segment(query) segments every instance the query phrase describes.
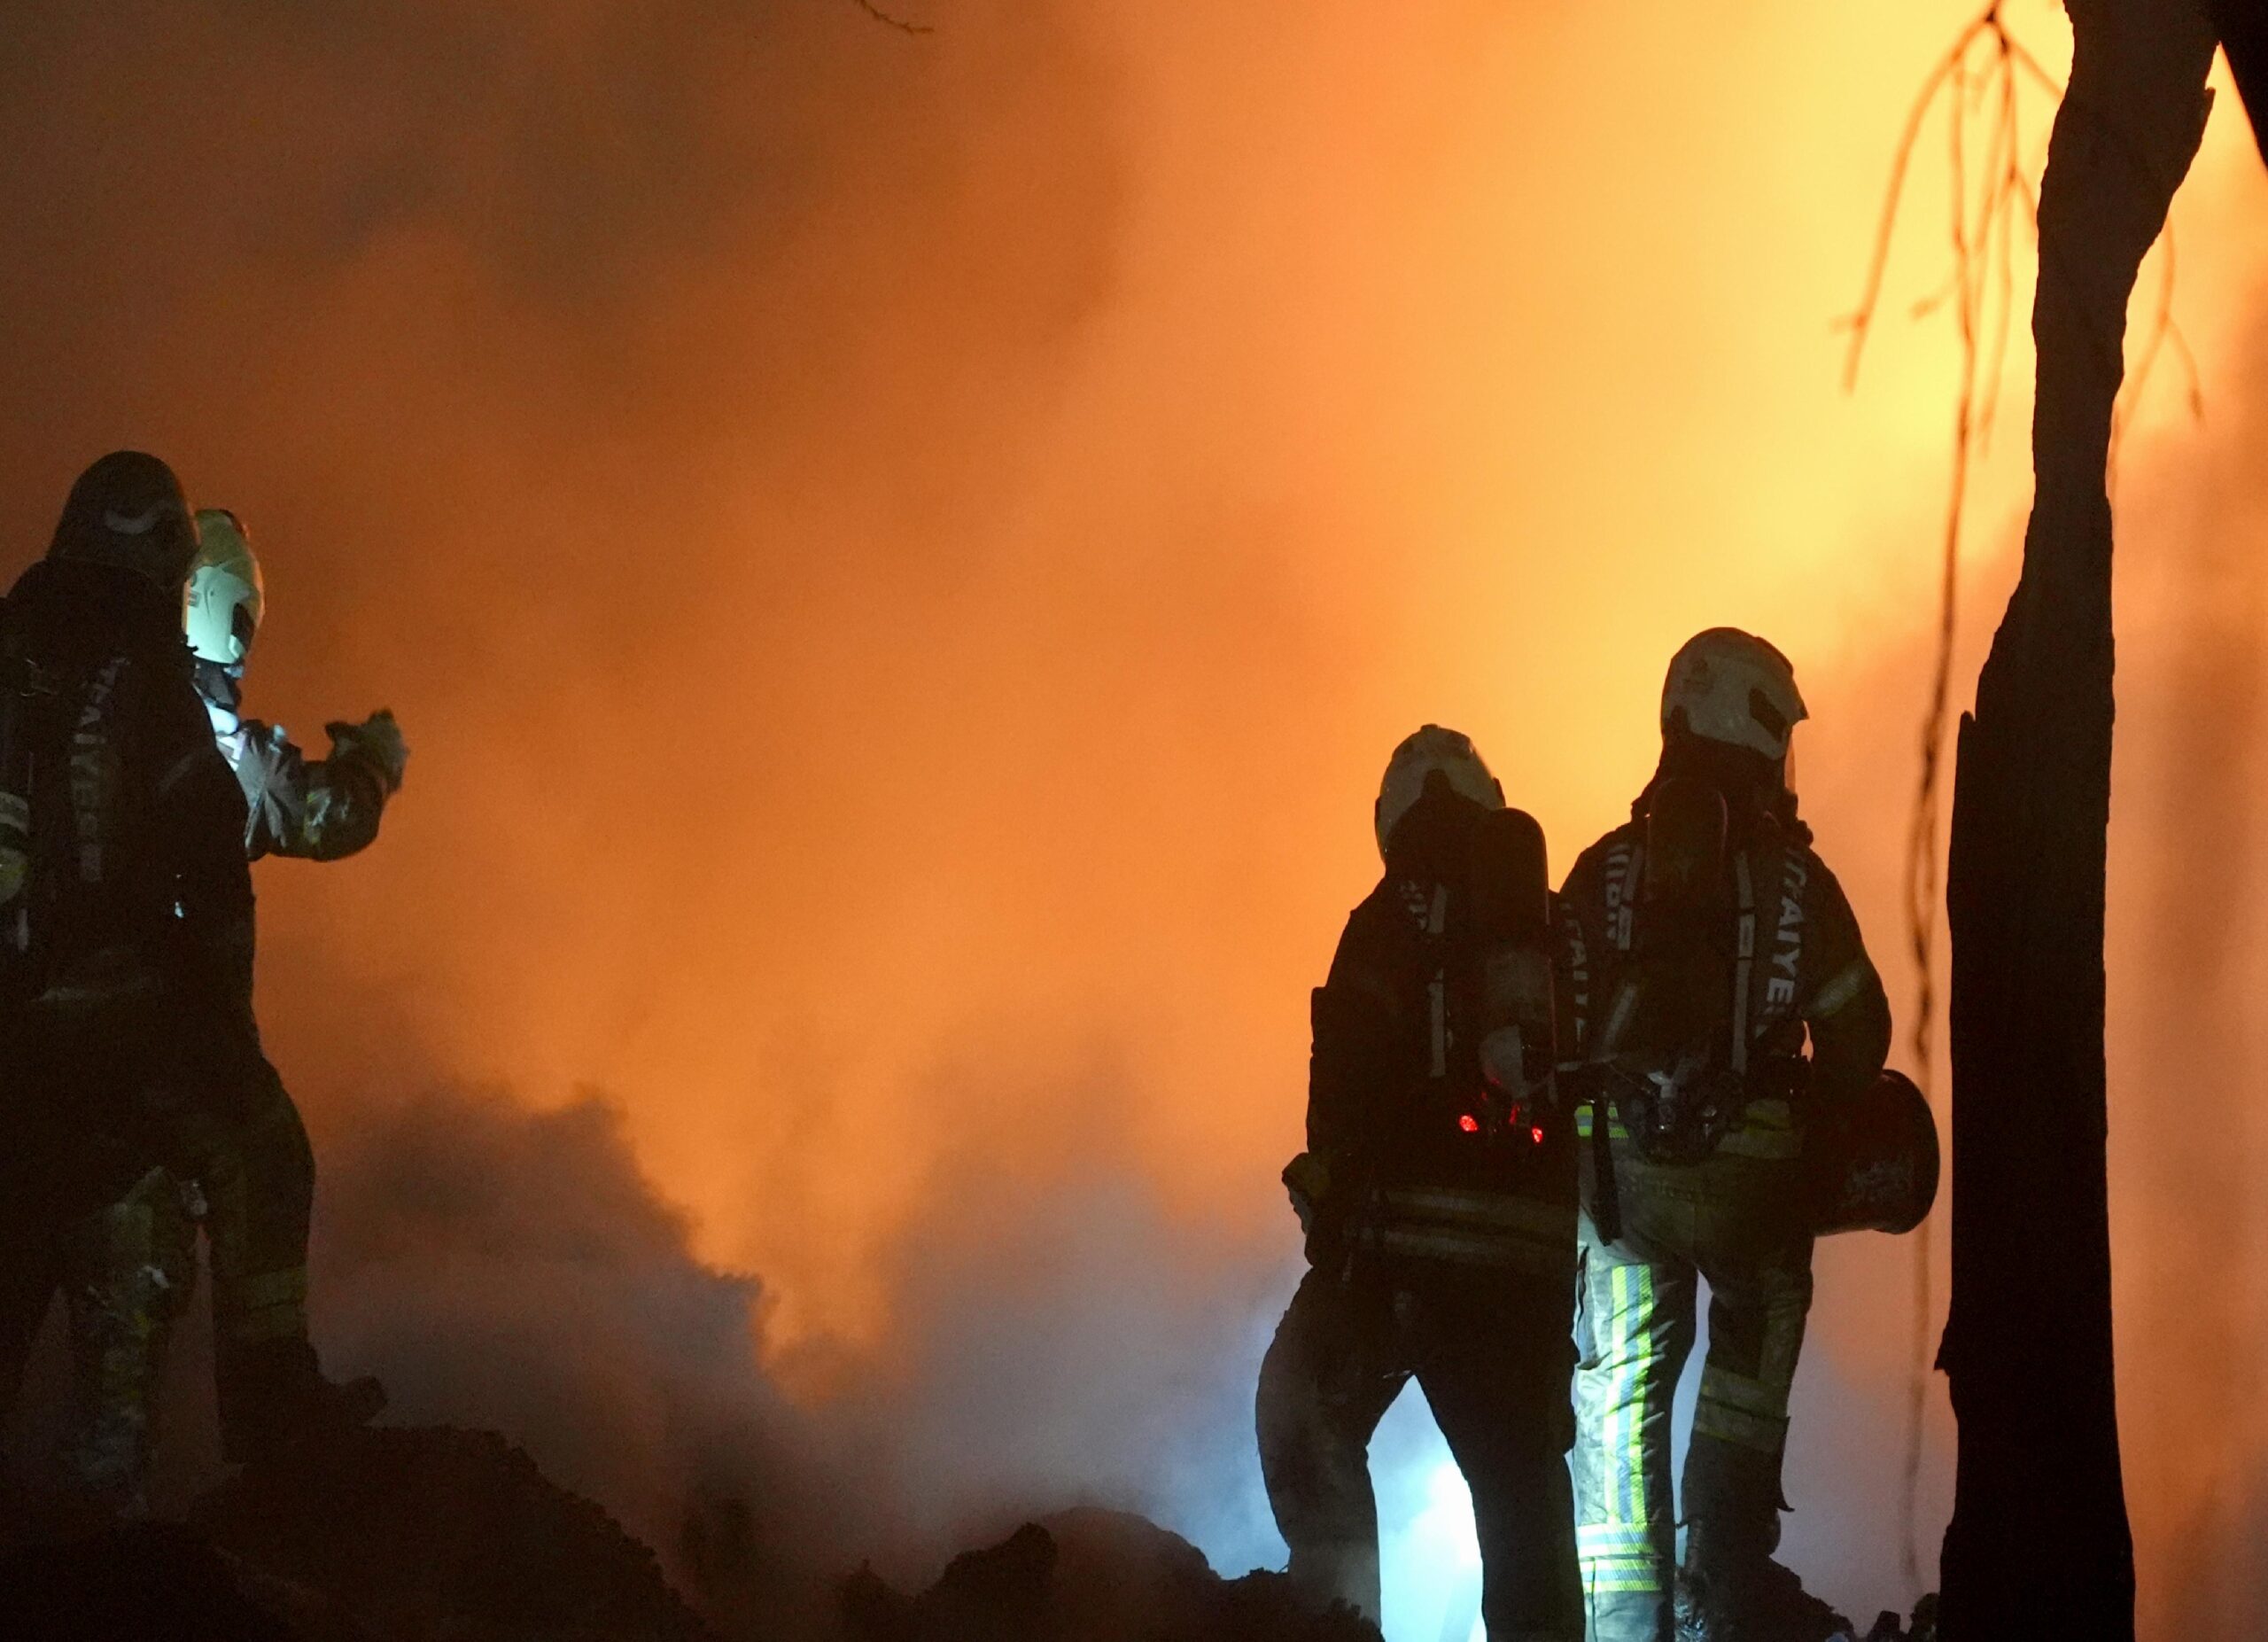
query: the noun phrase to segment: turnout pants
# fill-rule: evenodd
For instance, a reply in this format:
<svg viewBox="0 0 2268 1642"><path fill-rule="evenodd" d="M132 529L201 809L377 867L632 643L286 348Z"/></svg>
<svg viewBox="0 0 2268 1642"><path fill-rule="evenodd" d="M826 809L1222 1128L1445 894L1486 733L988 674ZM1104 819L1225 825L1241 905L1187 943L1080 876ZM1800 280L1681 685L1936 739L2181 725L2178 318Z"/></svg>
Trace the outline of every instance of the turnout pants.
<svg viewBox="0 0 2268 1642"><path fill-rule="evenodd" d="M1671 1487L1671 1404L1696 1335L1698 1280L1711 1286L1710 1338L1682 1485L1688 1567L1719 1590L1739 1589L1776 1549L1789 1399L1812 1295L1811 1239L1797 1220L1801 1179L1797 1160L1720 1154L1696 1165L1648 1165L1618 1142L1614 1159L1624 1232L1612 1245L1602 1242L1588 1213L1581 1219L1573 1466L1579 1553L1589 1642L1670 1642L1677 1511Z"/></svg>
<svg viewBox="0 0 2268 1642"><path fill-rule="evenodd" d="M164 1169L152 1169L125 1197L82 1218L65 1237L59 1278L66 1303L73 1363L73 1406L68 1461L80 1480L120 1498L137 1495L148 1462L159 1374L167 1340L193 1287L196 1272L196 1219L186 1188Z"/></svg>
<svg viewBox="0 0 2268 1642"><path fill-rule="evenodd" d="M258 1379L266 1356L307 1340L307 1258L313 1201L314 1159L297 1107L264 1061L252 1070L237 1123L188 1122L177 1135L170 1169L153 1171L123 1198L80 1220L66 1240L63 1284L69 1305L77 1401L72 1460L84 1481L112 1490L136 1487L148 1462L150 1428L166 1342L194 1287L196 1233L202 1218L213 1283L216 1380L224 1444L234 1455L247 1421L257 1418Z"/></svg>
<svg viewBox="0 0 2268 1642"><path fill-rule="evenodd" d="M1318 1605L1342 1599L1375 1621L1380 1604L1377 1512L1366 1454L1376 1425L1411 1377L1416 1377L1472 1492L1483 1568L1483 1614L1492 1642L1575 1642L1581 1626L1565 1453L1572 1435L1567 1387L1572 1355L1569 1283L1519 1272L1410 1262L1397 1271L1309 1271L1282 1319L1262 1366L1256 1405L1263 1475L1277 1521L1290 1548L1293 1585Z"/></svg>
<svg viewBox="0 0 2268 1642"><path fill-rule="evenodd" d="M223 1438L254 1419L280 1359L312 1356L305 1337L305 1266L314 1160L297 1112L261 1053L248 1016L221 1008L195 1008L146 988L68 1008L31 1009L4 1023L0 1047L13 1095L0 1116L0 1405L12 1405L31 1342L58 1287L68 1292L88 1332L76 1343L97 1383L82 1387L82 1412L130 1387L146 1420L147 1371L185 1287L161 1289L153 1277L186 1270L187 1217L158 1211L159 1199L140 1197L153 1170L169 1170L202 1187L214 1267ZM144 1204L115 1217L112 1205Z"/></svg>
<svg viewBox="0 0 2268 1642"><path fill-rule="evenodd" d="M29 1351L63 1277L68 1228L128 1189L166 1156L175 1101L162 1092L176 1068L167 1052L177 1038L176 1016L162 993L145 986L92 999L68 1010L20 1008L0 1021L0 1067L4 1069L8 1099L0 1104L0 1413L14 1405Z"/></svg>

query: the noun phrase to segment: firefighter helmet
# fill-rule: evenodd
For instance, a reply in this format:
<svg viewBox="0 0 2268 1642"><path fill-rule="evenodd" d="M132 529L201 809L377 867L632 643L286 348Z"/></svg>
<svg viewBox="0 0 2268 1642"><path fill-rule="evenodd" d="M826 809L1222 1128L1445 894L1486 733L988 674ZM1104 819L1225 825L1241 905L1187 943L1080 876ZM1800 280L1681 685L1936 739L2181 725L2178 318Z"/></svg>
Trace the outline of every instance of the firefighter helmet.
<svg viewBox="0 0 2268 1642"><path fill-rule="evenodd" d="M183 583L196 549L196 528L181 483L168 465L154 456L136 451L119 451L102 457L82 472L73 486L48 550L50 557L104 564L133 572L170 591Z"/></svg>
<svg viewBox="0 0 2268 1642"><path fill-rule="evenodd" d="M1391 755L1374 809L1376 836L1382 855L1394 829L1421 797L1432 774L1439 771L1451 791L1489 811L1503 807L1503 790L1468 737L1459 732L1428 724L1402 741Z"/></svg>
<svg viewBox="0 0 2268 1642"><path fill-rule="evenodd" d="M1901 1235L1919 1226L1935 1202L1940 1175L1940 1148L1934 1115L1917 1086L1902 1073L1885 1070L1868 1090L1818 1126L1814 1141L1817 1199L1814 1229L1820 1234L1869 1229Z"/></svg>
<svg viewBox="0 0 2268 1642"><path fill-rule="evenodd" d="M241 522L228 510L202 510L195 516L199 544L184 591L183 624L190 650L202 660L224 665L241 665L248 654L264 610L264 586L259 564Z"/></svg>
<svg viewBox="0 0 2268 1642"><path fill-rule="evenodd" d="M1682 647L1669 665L1662 698L1660 721L1666 735L1678 727L1702 739L1750 749L1776 761L1786 758L1794 725L1808 716L1789 661L1776 648L1759 638L1734 627L1705 629Z"/></svg>

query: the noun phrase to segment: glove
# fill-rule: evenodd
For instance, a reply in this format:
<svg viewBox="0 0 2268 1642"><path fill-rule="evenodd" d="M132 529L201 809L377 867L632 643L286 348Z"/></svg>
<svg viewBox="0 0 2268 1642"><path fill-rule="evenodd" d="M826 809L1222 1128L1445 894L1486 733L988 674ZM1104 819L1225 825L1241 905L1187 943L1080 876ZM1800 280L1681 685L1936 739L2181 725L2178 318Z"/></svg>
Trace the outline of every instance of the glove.
<svg viewBox="0 0 2268 1642"><path fill-rule="evenodd" d="M1282 1177L1302 1229L1306 1256L1313 1267L1330 1268L1343 1265L1348 1255L1348 1238L1369 1194L1368 1179L1342 1156L1337 1163L1314 1152L1302 1152L1285 1168Z"/></svg>
<svg viewBox="0 0 2268 1642"><path fill-rule="evenodd" d="M1327 1160L1311 1152L1301 1152L1283 1170L1281 1177L1304 1233L1312 1234L1330 1197L1331 1171Z"/></svg>
<svg viewBox="0 0 2268 1642"><path fill-rule="evenodd" d="M383 708L358 725L335 720L325 727L332 743L331 758L357 759L377 774L389 796L399 790L402 785L409 751L400 729L391 711Z"/></svg>

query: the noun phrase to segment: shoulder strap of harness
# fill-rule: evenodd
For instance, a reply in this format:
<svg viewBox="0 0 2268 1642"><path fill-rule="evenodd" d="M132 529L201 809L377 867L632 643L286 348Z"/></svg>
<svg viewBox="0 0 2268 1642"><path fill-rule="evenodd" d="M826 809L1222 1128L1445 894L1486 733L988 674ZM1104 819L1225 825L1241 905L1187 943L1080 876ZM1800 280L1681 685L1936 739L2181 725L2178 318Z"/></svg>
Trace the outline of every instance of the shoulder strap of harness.
<svg viewBox="0 0 2268 1642"><path fill-rule="evenodd" d="M1780 898L1770 955L1770 971L1757 1030L1762 1032L1792 1017L1803 1000L1798 997L1807 916L1806 903L1810 874L1803 849L1791 844L1783 847L1780 866Z"/></svg>
<svg viewBox="0 0 2268 1642"><path fill-rule="evenodd" d="M106 765L118 733L115 707L120 683L129 660L123 653L113 656L90 676L80 697L70 751L72 809L75 838L75 860L81 882L90 886L103 882L107 870L106 847L115 841L106 836L107 823L114 818L107 813L119 796L109 790Z"/></svg>
<svg viewBox="0 0 2268 1642"><path fill-rule="evenodd" d="M1430 1076L1436 1080L1448 1075L1449 1033L1447 972L1443 937L1446 927L1449 891L1447 885L1436 883L1433 888L1423 926L1430 970L1427 984L1430 1045Z"/></svg>
<svg viewBox="0 0 2268 1642"><path fill-rule="evenodd" d="M1730 1069L1736 1076L1744 1077L1748 1070L1751 1033L1750 1016L1756 930L1754 875L1749 852L1744 847L1734 855L1737 916L1733 1005L1731 1014Z"/></svg>
<svg viewBox="0 0 2268 1642"><path fill-rule="evenodd" d="M1604 891L1609 938L1619 953L1628 953L1635 943L1635 909L1643 881L1643 844L1635 840L1613 846L1610 852L1604 882Z"/></svg>

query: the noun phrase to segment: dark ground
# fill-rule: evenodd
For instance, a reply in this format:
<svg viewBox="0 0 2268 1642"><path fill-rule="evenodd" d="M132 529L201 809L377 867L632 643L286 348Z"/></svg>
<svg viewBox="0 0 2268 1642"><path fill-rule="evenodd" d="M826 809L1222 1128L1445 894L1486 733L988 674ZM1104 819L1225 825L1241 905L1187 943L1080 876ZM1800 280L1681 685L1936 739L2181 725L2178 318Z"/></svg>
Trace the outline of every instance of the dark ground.
<svg viewBox="0 0 2268 1642"><path fill-rule="evenodd" d="M548 1481L524 1453L494 1433L439 1427L369 1429L299 1465L241 1475L200 1501L186 1522L97 1523L52 1501L15 1509L0 1560L0 1637L37 1637L44 1642L817 1642L805 1624L777 1629L744 1609L715 1629L672 1587L656 1556L594 1504ZM908 1595L863 1568L842 1579L827 1642L1377 1642L1378 1631L1343 1611L1318 1617L1300 1610L1282 1575L1261 1570L1224 1580L1188 1542L1138 1517L1090 1507L1027 1523L999 1544L958 1556L928 1590ZM1767 1642L1934 1642L1934 1626L1825 1629L1818 1611Z"/></svg>

